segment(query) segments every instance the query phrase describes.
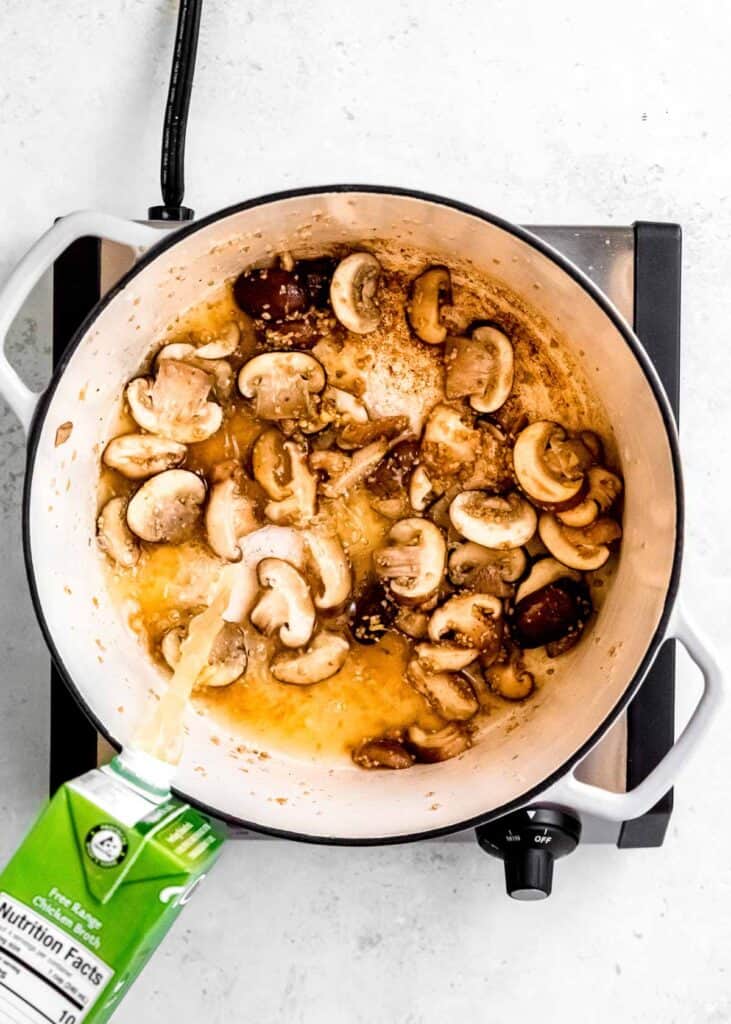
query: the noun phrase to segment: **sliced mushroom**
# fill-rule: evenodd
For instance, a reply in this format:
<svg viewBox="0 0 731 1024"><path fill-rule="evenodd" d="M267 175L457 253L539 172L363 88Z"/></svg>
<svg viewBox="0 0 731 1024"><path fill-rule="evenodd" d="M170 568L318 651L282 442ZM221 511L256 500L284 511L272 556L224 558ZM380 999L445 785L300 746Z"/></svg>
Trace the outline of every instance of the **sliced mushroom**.
<svg viewBox="0 0 731 1024"><path fill-rule="evenodd" d="M256 440L252 449L252 468L253 476L270 498L276 501L283 501L292 495L292 469L290 452L280 431L275 428L271 428L264 431Z"/></svg>
<svg viewBox="0 0 731 1024"><path fill-rule="evenodd" d="M344 449L355 449L360 448L378 439L384 438L391 440L404 433L409 424L408 418L404 416L393 416L365 422L349 422L337 432L337 444Z"/></svg>
<svg viewBox="0 0 731 1024"><path fill-rule="evenodd" d="M611 507L621 492L622 488L622 480L616 475L603 467L595 466L588 469L588 490L586 498L578 505L570 509L556 512L557 516L565 526L580 528L587 526L594 522L601 513L606 513Z"/></svg>
<svg viewBox="0 0 731 1024"><path fill-rule="evenodd" d="M516 701L523 700L530 696L535 687L535 681L533 676L525 667L519 654L514 652L507 662L494 663L484 668L484 676L492 691L507 700Z"/></svg>
<svg viewBox="0 0 731 1024"><path fill-rule="evenodd" d="M336 534L327 532L322 528L312 528L304 532L305 547L309 557L309 565L313 571L318 583L314 596L315 606L320 609L331 609L342 605L350 594L352 583L351 569L340 540Z"/></svg>
<svg viewBox="0 0 731 1024"><path fill-rule="evenodd" d="M522 647L528 649L556 643L570 637L578 640L593 611L588 588L585 583L565 575L523 597L515 605L512 620L513 634Z"/></svg>
<svg viewBox="0 0 731 1024"><path fill-rule="evenodd" d="M395 444L368 476L366 482L370 505L379 513L393 519L399 519L408 516L411 512L406 493L406 481L418 457L419 446L416 440L405 440Z"/></svg>
<svg viewBox="0 0 731 1024"><path fill-rule="evenodd" d="M445 390L448 399L468 397L472 408L481 413L494 412L504 404L512 391L514 372L514 355L512 343L502 330L491 324L475 328L470 338L453 338L449 340L445 349L446 381Z"/></svg>
<svg viewBox="0 0 731 1024"><path fill-rule="evenodd" d="M449 269L443 266L434 266L427 270L414 280L410 302L407 306L407 315L414 333L423 341L429 344L440 344L446 339L447 329L441 319L441 306L445 303L451 303L451 279Z"/></svg>
<svg viewBox="0 0 731 1024"><path fill-rule="evenodd" d="M309 468L306 451L292 441L286 441L283 446L288 461L291 478L289 495L281 500L273 500L267 503L264 510L266 517L276 524L299 525L308 522L315 514L317 502L317 479Z"/></svg>
<svg viewBox="0 0 731 1024"><path fill-rule="evenodd" d="M479 591L503 598L511 596L513 589L511 584L522 576L527 566L527 556L522 548L499 550L488 549L471 541L456 546L450 555L448 563L448 573L450 581L457 586Z"/></svg>
<svg viewBox="0 0 731 1024"><path fill-rule="evenodd" d="M190 538L199 520L206 495L205 483L194 473L186 470L172 469L163 472L147 480L132 497L127 508L127 523L131 531L143 540L154 543L162 542L178 544Z"/></svg>
<svg viewBox="0 0 731 1024"><path fill-rule="evenodd" d="M553 583L557 580L566 578L579 582L582 578L579 572L569 568L553 558L547 557L539 560L534 563L527 578L520 584L515 595L516 604L536 591Z"/></svg>
<svg viewBox="0 0 731 1024"><path fill-rule="evenodd" d="M435 478L453 475L465 467L474 464L480 445L480 436L463 410L441 403L434 407L430 413L425 424L421 447L422 462Z"/></svg>
<svg viewBox="0 0 731 1024"><path fill-rule="evenodd" d="M332 408L334 421L347 424L366 424L369 418L367 408L361 400L346 390L332 386L328 386L323 395L323 404Z"/></svg>
<svg viewBox="0 0 731 1024"><path fill-rule="evenodd" d="M380 313L376 299L381 273L381 265L373 254L366 252L357 252L350 255L340 262L334 272L330 286L330 299L333 310L339 322L349 330L357 334L367 334L376 329L380 321Z"/></svg>
<svg viewBox="0 0 731 1024"><path fill-rule="evenodd" d="M439 715L449 720L465 720L470 718L478 711L478 703L467 680L451 672L429 672L420 660L412 660L407 667L407 679L413 687Z"/></svg>
<svg viewBox="0 0 731 1024"><path fill-rule="evenodd" d="M434 644L446 638L459 646L481 650L492 649L499 646L502 636L503 623L502 618L503 610L501 601L492 595L486 594L463 594L450 598L432 613L429 623L429 636Z"/></svg>
<svg viewBox="0 0 731 1024"><path fill-rule="evenodd" d="M140 555L140 549L135 537L127 525L126 516L126 503L122 497L113 497L103 508L98 518L97 525L97 541L100 548L110 559L122 567L129 568L136 564Z"/></svg>
<svg viewBox="0 0 731 1024"><path fill-rule="evenodd" d="M471 744L469 735L462 725L451 722L440 730L429 732L415 725L410 726L406 735L406 745L415 755L418 761L426 763L435 763L444 761L459 755L469 748Z"/></svg>
<svg viewBox="0 0 731 1024"><path fill-rule="evenodd" d="M549 513L542 513L539 522L539 532L541 539L552 556L566 566L581 571L591 571L599 568L608 560L610 553L609 544L621 537L621 527L613 520L607 517L600 518L590 525L581 529L562 526L556 518Z"/></svg>
<svg viewBox="0 0 731 1024"><path fill-rule="evenodd" d="M233 371L231 365L225 359L199 358L198 354L200 350L190 343L174 342L163 347L157 354L155 361L156 369L164 361L169 360L186 363L212 376L214 384L214 390L217 397L222 400L230 397L233 387Z"/></svg>
<svg viewBox="0 0 731 1024"><path fill-rule="evenodd" d="M578 503L585 488L585 475L593 460L591 453L581 440L569 438L565 429L557 423L541 419L522 430L518 436L513 451L514 470L520 487L532 500L542 505L556 506L569 502Z"/></svg>
<svg viewBox="0 0 731 1024"><path fill-rule="evenodd" d="M238 382L239 390L244 397L254 399L254 412L257 417L268 420L307 419L312 416L315 406L314 399L325 387L325 373L320 363L309 353L297 351L276 351L259 354L244 364L239 373Z"/></svg>
<svg viewBox="0 0 731 1024"><path fill-rule="evenodd" d="M399 608L394 620L394 625L403 633L413 639L422 640L428 636L428 630L429 614L416 608L402 607Z"/></svg>
<svg viewBox="0 0 731 1024"><path fill-rule="evenodd" d="M417 466L413 472L409 484L409 500L412 507L417 511L421 512L425 510L430 503L438 497L427 471L424 466Z"/></svg>
<svg viewBox="0 0 731 1024"><path fill-rule="evenodd" d="M416 659L427 673L456 672L463 670L478 657L480 651L476 648L466 647L448 643L420 643L415 646Z"/></svg>
<svg viewBox="0 0 731 1024"><path fill-rule="evenodd" d="M275 558L283 560L299 570L303 569L305 559L303 538L300 531L289 527L265 525L241 539L242 558L229 569L234 577L234 582L229 603L224 613L224 618L229 621L244 622L249 615L260 594L260 588L257 572L258 563L267 558Z"/></svg>
<svg viewBox="0 0 731 1024"><path fill-rule="evenodd" d="M400 740L384 737L379 739L371 739L365 740L352 751L352 759L358 766L369 770L383 768L399 770L411 767L414 762L414 756L407 751Z"/></svg>
<svg viewBox="0 0 731 1024"><path fill-rule="evenodd" d="M257 571L258 580L264 592L251 612L251 621L257 629L269 636L277 633L283 645L293 648L303 647L310 640L315 624L315 611L307 584L302 575L289 563L277 558L265 558L258 564Z"/></svg>
<svg viewBox="0 0 731 1024"><path fill-rule="evenodd" d="M446 560L446 543L440 530L431 522L416 517L398 521L387 534L388 546L375 553L374 564L377 575L387 583L392 595L406 603L420 603L436 592L443 579Z"/></svg>
<svg viewBox="0 0 731 1024"><path fill-rule="evenodd" d="M228 358L235 353L240 341L241 333L239 326L235 321L230 321L223 329L218 338L199 347L194 352L199 359L210 360L215 360Z"/></svg>
<svg viewBox="0 0 731 1024"><path fill-rule="evenodd" d="M257 529L259 525L256 502L251 492L250 482L237 462L227 462L215 468L214 474L215 481L211 490L205 517L206 530L209 545L219 557L232 561L238 561L241 557L240 539Z"/></svg>
<svg viewBox="0 0 731 1024"><path fill-rule="evenodd" d="M449 508L449 517L454 528L465 538L488 548L501 550L521 547L527 543L536 531L537 515L532 505L515 492L504 497L490 496L481 491L464 491L453 500Z"/></svg>
<svg viewBox="0 0 731 1024"><path fill-rule="evenodd" d="M221 406L208 400L212 379L207 373L187 363L169 359L159 363L155 378L137 378L128 384L126 394L131 413L139 426L151 433L160 435L180 443L196 443L213 435L220 427L223 415Z"/></svg>
<svg viewBox="0 0 731 1024"><path fill-rule="evenodd" d="M338 672L345 662L349 651L349 643L340 635L332 632L324 631L316 635L309 647L304 652L294 655L279 655L273 661L270 667L273 676L281 682L299 685L307 685L324 681Z"/></svg>
<svg viewBox="0 0 731 1024"><path fill-rule="evenodd" d="M346 493L372 473L387 453L390 446L389 441L384 438L370 444L356 452L349 460L345 468L338 474L322 484L321 488L324 495L331 498L338 497Z"/></svg>
<svg viewBox="0 0 731 1024"><path fill-rule="evenodd" d="M484 490L502 494L514 489L515 484L512 466L512 447L504 433L492 423L480 422L476 427L479 441L474 462L464 469L459 475L463 490Z"/></svg>
<svg viewBox="0 0 731 1024"><path fill-rule="evenodd" d="M237 680L245 672L248 660L244 632L240 626L231 622L225 622L215 639L208 657L208 662L199 673L195 684L197 688L226 686ZM181 656L181 645L187 631L182 627L175 627L164 634L160 646L163 657L171 669L175 670Z"/></svg>
<svg viewBox="0 0 731 1024"><path fill-rule="evenodd" d="M148 434L132 433L117 437L110 441L101 457L104 464L116 470L129 479L142 479L179 465L184 461L187 451L186 446L170 439Z"/></svg>

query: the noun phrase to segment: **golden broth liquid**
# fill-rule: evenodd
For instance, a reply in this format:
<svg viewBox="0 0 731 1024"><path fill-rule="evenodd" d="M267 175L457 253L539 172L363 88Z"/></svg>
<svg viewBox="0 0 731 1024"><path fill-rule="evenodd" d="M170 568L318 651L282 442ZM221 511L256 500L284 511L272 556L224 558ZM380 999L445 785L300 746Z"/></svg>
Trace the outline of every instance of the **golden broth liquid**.
<svg viewBox="0 0 731 1024"><path fill-rule="evenodd" d="M199 712L212 715L245 743L298 756L340 759L363 739L415 723L432 730L443 723L404 679L412 642L397 632L388 633L377 645L365 646L353 643L345 666L333 677L310 687L279 683L267 670L276 645L247 625L248 671L230 686L197 690L192 698ZM513 394L494 419L509 432L530 419L553 418L571 429L593 429L602 434L611 457L614 450L611 430L598 403L548 327L532 323L529 312L504 292L479 279L471 268L453 268L454 306L444 311L451 334L463 333L474 319L495 319L507 329L513 342L516 362ZM142 554L133 570L109 565L109 586L117 605L162 671L171 675L160 654L160 637L173 626L184 625L209 602L213 584L225 564L208 549L202 527L193 539L179 546L141 544ZM390 256L385 249L379 256L387 270L381 292L382 327L366 337L348 336L364 365L369 363L386 393L391 385L425 414L441 397L442 366L440 349L413 341L403 311L410 281L433 260L402 250ZM333 524L352 563L356 591L371 574L371 555L393 523L373 510L362 486L340 500L321 500L317 519ZM268 424L257 421L235 388L232 398L224 404L224 423L214 437L190 446L184 466L208 478L215 464L234 457L246 466L253 441ZM241 365L258 349L226 286L217 297L177 317L154 350L174 341L208 342L233 318L242 325L242 344L231 362L235 377ZM99 505L113 494L129 494L137 485L105 468L100 476ZM516 705L488 697L490 714L498 719L514 717ZM109 437L138 429L125 408ZM339 379L323 359L332 383L349 386ZM538 684L547 684L555 672L553 666ZM385 407L376 414L387 415L391 410ZM530 651L529 668L536 660Z"/></svg>

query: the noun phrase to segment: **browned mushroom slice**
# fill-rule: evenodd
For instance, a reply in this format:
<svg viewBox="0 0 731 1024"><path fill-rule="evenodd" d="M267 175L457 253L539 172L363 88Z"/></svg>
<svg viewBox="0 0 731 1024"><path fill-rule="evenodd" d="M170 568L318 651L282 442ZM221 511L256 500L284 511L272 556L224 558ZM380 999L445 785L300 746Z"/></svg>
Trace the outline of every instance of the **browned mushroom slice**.
<svg viewBox="0 0 731 1024"><path fill-rule="evenodd" d="M334 498L345 494L372 473L389 450L389 442L385 439L380 439L359 450L350 458L342 471L321 484L322 493L327 497Z"/></svg>
<svg viewBox="0 0 731 1024"><path fill-rule="evenodd" d="M270 498L281 502L292 495L292 469L290 452L285 443L285 439L281 432L275 428L269 428L259 435L252 448L252 470L254 477Z"/></svg>
<svg viewBox="0 0 731 1024"><path fill-rule="evenodd" d="M567 567L554 558L544 556L533 564L527 577L519 586L515 595L516 604L536 591L553 583L559 579L570 579L580 583L582 578L581 573Z"/></svg>
<svg viewBox="0 0 731 1024"><path fill-rule="evenodd" d="M463 721L472 717L478 711L478 703L467 680L451 672L429 672L420 660L412 660L407 667L407 678L413 687L437 713L446 719Z"/></svg>
<svg viewBox="0 0 731 1024"><path fill-rule="evenodd" d="M373 254L366 252L357 252L350 255L339 263L333 274L330 286L330 301L336 317L341 324L354 333L361 334L370 333L378 327L380 320L380 312L377 302L377 293L381 275L381 266Z"/></svg>
<svg viewBox="0 0 731 1024"><path fill-rule="evenodd" d="M275 558L265 558L257 565L257 576L263 591L250 616L252 624L263 633L270 636L276 633L285 646L293 648L303 647L310 640L315 624L315 610L306 581L298 571L286 561Z"/></svg>
<svg viewBox="0 0 731 1024"><path fill-rule="evenodd" d="M460 472L459 479L464 490L485 490L495 493L504 493L513 490L515 485L512 467L512 448L505 434L496 425L482 422L477 425L479 441L474 462Z"/></svg>
<svg viewBox="0 0 731 1024"><path fill-rule="evenodd" d="M238 463L230 461L214 467L212 476L214 481L211 490L205 517L207 538L210 546L219 557L232 561L238 561L241 556L240 539L258 528L257 503L252 493L251 482L246 476Z"/></svg>
<svg viewBox="0 0 731 1024"><path fill-rule="evenodd" d="M366 480L370 504L379 513L393 519L403 518L411 514L406 493L406 480L418 456L418 441L408 440L396 444L383 458Z"/></svg>
<svg viewBox="0 0 731 1024"><path fill-rule="evenodd" d="M443 643L421 643L416 645L414 650L418 661L427 673L452 672L459 672L476 660L480 652L477 648L467 647L452 643Z"/></svg>
<svg viewBox="0 0 731 1024"><path fill-rule="evenodd" d="M410 325L418 338L429 344L441 344L447 336L447 329L441 318L441 308L443 304L452 302L450 271L445 266L432 266L416 278L413 283L410 300L406 310Z"/></svg>
<svg viewBox="0 0 731 1024"><path fill-rule="evenodd" d="M472 465L476 460L480 445L480 434L474 427L469 416L465 411L444 403L434 407L427 418L421 444L421 457L423 463L434 479L451 476Z"/></svg>
<svg viewBox="0 0 731 1024"><path fill-rule="evenodd" d="M394 620L394 624L398 630L413 639L421 640L428 636L428 630L429 614L417 608L402 607L399 608Z"/></svg>
<svg viewBox="0 0 731 1024"><path fill-rule="evenodd" d="M346 661L350 646L345 638L336 633L324 631L315 636L307 650L294 654L284 654L276 656L270 667L272 675L281 682L297 685L309 685L324 681L338 672Z"/></svg>
<svg viewBox="0 0 731 1024"><path fill-rule="evenodd" d="M535 509L515 492L504 497L490 496L481 491L464 491L453 500L449 509L450 520L456 530L465 538L488 548L498 550L523 547L536 531L537 519Z"/></svg>
<svg viewBox="0 0 731 1024"><path fill-rule="evenodd" d="M139 559L140 551L136 538L127 525L126 516L126 501L121 497L113 497L102 509L97 522L97 542L100 548L112 561L125 568L129 568L135 565Z"/></svg>
<svg viewBox="0 0 731 1024"><path fill-rule="evenodd" d="M151 433L161 435L180 443L195 443L206 439L216 432L221 425L223 413L219 405L208 400L212 379L209 374L187 363L170 359L166 359L159 363L155 378L138 378L129 383L125 392L132 415L139 426Z"/></svg>
<svg viewBox="0 0 731 1024"><path fill-rule="evenodd" d="M623 533L618 523L607 517L602 517L583 529L562 526L556 518L549 513L542 513L539 522L539 531L541 539L550 553L561 563L571 568L581 571L590 571L600 568L608 559L611 552L608 545L620 538Z"/></svg>
<svg viewBox="0 0 731 1024"><path fill-rule="evenodd" d="M513 452L514 469L518 483L526 495L538 504L551 506L573 501L578 502L585 487L585 475L593 460L592 454L581 440L569 438L565 429L554 422L543 420L534 423L522 430L516 441Z"/></svg>
<svg viewBox="0 0 731 1024"><path fill-rule="evenodd" d="M132 532L143 540L154 543L163 542L178 544L188 539L192 534L200 518L206 494L205 483L195 474L187 470L173 469L159 474L146 481L132 497L127 508L127 523Z"/></svg>
<svg viewBox="0 0 731 1024"><path fill-rule="evenodd" d="M314 602L317 608L325 610L339 607L346 601L350 594L352 582L352 576L349 563L341 542L336 534L327 532L324 528L314 527L304 531L305 548L308 555L308 566L317 580L317 587L314 594Z"/></svg>
<svg viewBox="0 0 731 1024"><path fill-rule="evenodd" d="M512 622L514 636L523 648L533 648L563 640L569 636L579 638L593 610L588 588L584 582L563 576L521 598L515 605Z"/></svg>
<svg viewBox="0 0 731 1024"><path fill-rule="evenodd" d="M237 679L245 672L247 665L247 655L244 632L240 626L226 621L217 635L209 653L208 662L199 673L196 682L196 688L209 687L221 687L229 685ZM175 670L181 656L181 646L186 634L185 627L175 627L164 634L160 646L162 655L171 669Z"/></svg>
<svg viewBox="0 0 731 1024"><path fill-rule="evenodd" d="M407 751L402 742L398 740L384 737L379 739L371 739L365 740L352 751L352 759L360 767L368 770L383 768L397 770L408 768L414 763L415 757Z"/></svg>
<svg viewBox="0 0 731 1024"><path fill-rule="evenodd" d="M527 565L527 558L523 548L515 548L504 550L492 550L470 541L457 546L450 555L448 563L449 579L454 585L504 598L512 595L514 589L512 585L524 572Z"/></svg>
<svg viewBox="0 0 731 1024"><path fill-rule="evenodd" d="M250 269L239 275L233 286L233 296L239 308L249 315L261 320L279 322L291 316L303 313L310 306L309 297L304 283L296 273L280 268L272 267Z"/></svg>
<svg viewBox="0 0 731 1024"><path fill-rule="evenodd" d="M503 610L501 601L492 595L468 593L450 598L432 614L429 624L429 638L435 643L446 639L460 646L480 650L484 650L499 646L502 635L503 624L502 620Z"/></svg>
<svg viewBox="0 0 731 1024"><path fill-rule="evenodd" d="M155 366L157 370L165 360L171 360L188 364L210 375L215 395L220 401L230 397L233 388L233 371L229 362L225 359L206 358L197 356L199 351L193 344L185 342L171 342L161 348L155 358Z"/></svg>
<svg viewBox="0 0 731 1024"><path fill-rule="evenodd" d="M392 594L398 599L406 603L420 603L437 591L443 579L446 560L446 545L443 535L434 524L422 519L410 518L398 522L392 527L387 536L388 546L376 552L373 559L377 575L386 582Z"/></svg>
<svg viewBox="0 0 731 1024"><path fill-rule="evenodd" d="M264 510L266 517L276 524L285 525L303 525L311 520L315 513L317 505L317 479L309 468L306 451L292 441L286 441L283 446L286 460L289 468L290 480L289 485L282 485L283 489L288 489L290 493L281 500L273 500L267 503ZM270 486L274 479L273 475L269 480Z"/></svg>
<svg viewBox="0 0 731 1024"><path fill-rule="evenodd" d="M254 412L257 417L268 420L278 420L310 418L315 408L314 398L324 389L326 381L324 371L320 363L309 353L293 351L262 352L244 364L239 373L238 382L239 390L243 396L254 400Z"/></svg>
<svg viewBox="0 0 731 1024"><path fill-rule="evenodd" d="M566 526L578 528L586 527L595 521L601 513L605 513L610 509L621 492L622 488L622 481L618 476L603 467L596 466L590 468L588 472L588 489L586 498L579 504L570 509L556 512L557 517Z"/></svg>
<svg viewBox="0 0 731 1024"><path fill-rule="evenodd" d="M506 335L494 325L476 327L471 338L450 338L445 348L446 382L446 398L469 397L472 408L482 413L494 412L504 404L512 390L514 370L514 357L512 344Z"/></svg>
<svg viewBox="0 0 731 1024"><path fill-rule="evenodd" d="M533 691L535 687L535 681L533 675L525 669L519 653L514 653L507 662L494 663L484 668L484 676L492 691L507 700L518 701L526 699Z"/></svg>
<svg viewBox="0 0 731 1024"><path fill-rule="evenodd" d="M129 479L144 479L155 474L180 465L185 460L187 449L185 445L169 439L150 434L131 433L117 437L110 441L101 457L104 464L116 470Z"/></svg>
<svg viewBox="0 0 731 1024"><path fill-rule="evenodd" d="M391 440L404 433L409 423L408 418L404 416L392 416L366 422L354 422L346 423L337 433L337 444L344 449L358 449L376 440L383 438Z"/></svg>
<svg viewBox="0 0 731 1024"><path fill-rule="evenodd" d="M429 732L415 725L410 726L406 735L406 745L414 754L417 760L426 763L435 763L444 761L455 757L467 750L471 746L470 736L463 726L454 722L450 722L440 730Z"/></svg>

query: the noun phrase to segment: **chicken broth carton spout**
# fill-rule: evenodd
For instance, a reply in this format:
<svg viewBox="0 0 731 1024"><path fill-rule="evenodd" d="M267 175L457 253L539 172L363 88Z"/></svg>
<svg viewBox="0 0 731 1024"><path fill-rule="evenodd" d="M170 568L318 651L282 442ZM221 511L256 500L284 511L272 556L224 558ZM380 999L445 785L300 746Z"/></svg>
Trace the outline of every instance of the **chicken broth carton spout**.
<svg viewBox="0 0 731 1024"><path fill-rule="evenodd" d="M219 825L188 805L169 795L170 766L143 753L125 751L108 764L62 786L46 807L0 876L0 1022L18 1024L100 1024L108 1019L218 856L225 835Z"/></svg>

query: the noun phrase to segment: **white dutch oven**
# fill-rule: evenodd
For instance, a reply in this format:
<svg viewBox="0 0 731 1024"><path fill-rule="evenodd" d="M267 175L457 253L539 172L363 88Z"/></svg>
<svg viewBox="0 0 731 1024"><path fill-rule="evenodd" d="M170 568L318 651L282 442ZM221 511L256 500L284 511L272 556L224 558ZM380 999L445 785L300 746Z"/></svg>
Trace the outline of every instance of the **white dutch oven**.
<svg viewBox="0 0 731 1024"><path fill-rule="evenodd" d="M25 297L56 256L80 236L100 236L147 250L132 271L97 305L75 336L44 395L32 394L0 353L0 389L28 432L28 462L24 502L24 542L30 585L44 635L70 687L100 730L117 746L129 740L151 688L160 688L159 675L109 600L94 537L99 457L124 387L169 321L249 263L302 243L355 245L372 236L402 241L449 260L468 259L529 302L568 345L602 399L615 433L626 486L623 539L617 574L591 636L568 657L559 684L543 687L518 729L497 731L457 760L402 772L365 772L346 764L326 765L288 758L272 750L266 759L237 760L226 742L211 744L211 722L191 712L184 757L174 782L179 793L224 818L293 837L336 842L388 842L447 832L489 820L536 799L621 821L645 813L670 786L681 764L700 739L720 698L721 677L716 663L676 604L682 535L682 492L676 432L666 395L637 338L613 306L576 267L531 234L477 210L438 198L404 191L351 186L274 195L232 207L173 233L85 211L61 219L25 256L0 294L0 337L4 338ZM668 636L679 638L703 673L703 693L687 727L663 761L639 787L627 794L605 792L575 779L574 770L635 694L660 646ZM70 439L57 447L57 429L73 423Z"/></svg>

